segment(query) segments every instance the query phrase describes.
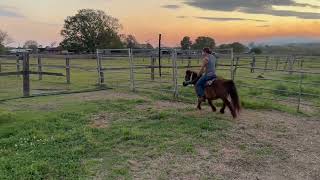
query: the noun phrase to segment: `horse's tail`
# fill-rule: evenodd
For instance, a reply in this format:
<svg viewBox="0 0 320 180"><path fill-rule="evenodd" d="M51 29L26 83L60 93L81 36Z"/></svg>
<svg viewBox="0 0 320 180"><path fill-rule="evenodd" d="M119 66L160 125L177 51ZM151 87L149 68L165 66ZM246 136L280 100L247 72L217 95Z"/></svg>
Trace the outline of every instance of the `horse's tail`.
<svg viewBox="0 0 320 180"><path fill-rule="evenodd" d="M239 113L241 109L240 100L239 98L237 89L235 84L234 81L230 80L226 82L227 84L227 90L231 98L232 104L236 113Z"/></svg>

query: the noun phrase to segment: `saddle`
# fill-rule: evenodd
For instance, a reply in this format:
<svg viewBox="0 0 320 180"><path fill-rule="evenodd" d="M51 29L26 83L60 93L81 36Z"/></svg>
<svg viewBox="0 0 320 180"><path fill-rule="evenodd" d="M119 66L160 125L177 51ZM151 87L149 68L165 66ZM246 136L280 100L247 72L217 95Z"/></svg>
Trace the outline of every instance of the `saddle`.
<svg viewBox="0 0 320 180"><path fill-rule="evenodd" d="M206 87L208 87L213 86L215 82L217 79L213 79L206 82Z"/></svg>

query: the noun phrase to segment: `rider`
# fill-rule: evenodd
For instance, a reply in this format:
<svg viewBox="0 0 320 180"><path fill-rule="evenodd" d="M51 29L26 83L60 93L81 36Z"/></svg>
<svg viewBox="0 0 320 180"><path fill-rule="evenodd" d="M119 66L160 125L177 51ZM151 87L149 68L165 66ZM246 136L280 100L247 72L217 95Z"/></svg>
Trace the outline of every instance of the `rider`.
<svg viewBox="0 0 320 180"><path fill-rule="evenodd" d="M207 81L209 81L215 79L216 79L216 63L217 59L216 56L213 55L211 50L208 48L204 48L202 53L204 57L203 59L203 63L200 71L198 75L199 77L201 76L196 85L197 94L199 99L199 101L203 101L204 102L206 98L205 97L205 88Z"/></svg>

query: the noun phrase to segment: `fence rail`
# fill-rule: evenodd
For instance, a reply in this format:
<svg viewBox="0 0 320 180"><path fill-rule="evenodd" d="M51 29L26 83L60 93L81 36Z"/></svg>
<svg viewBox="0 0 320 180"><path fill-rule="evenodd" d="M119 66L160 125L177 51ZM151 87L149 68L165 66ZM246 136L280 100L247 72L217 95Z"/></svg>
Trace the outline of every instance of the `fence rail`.
<svg viewBox="0 0 320 180"><path fill-rule="evenodd" d="M43 79L42 75L52 76L56 76L65 78L65 84L73 84L73 70L81 70L89 72L96 72L95 77L96 81L91 84L97 83L100 87L110 84L118 84L118 86L129 87L133 91L141 89L148 89L149 86L154 88L154 90L164 90L168 92L172 92L175 97L179 96L181 91L179 80L182 80L184 75L181 70L196 68L200 68L200 53L191 54L197 51L188 51L166 50L166 54L162 54L162 62L159 67L158 62L158 57L157 50L114 49L116 50L97 50L97 54L83 55L28 55L29 59L33 58L37 60L26 63L27 56L0 56L0 76L21 76L27 81L27 76L34 75L38 75L39 80ZM320 75L320 57L314 56L264 55L234 55L231 50L226 54L221 54L217 64L218 71L225 73L230 72L230 78L236 81L242 80L243 81L272 82L276 82L281 83L287 86L294 86L294 90L280 89L252 84L236 84L240 87L244 87L258 90L269 91L276 93L285 93L289 94L295 98L292 102L297 104L297 109L299 112L301 105L318 106L315 104L302 102L304 97L308 96L318 98L320 97L317 93L306 91L306 86L313 86L319 89L320 81L316 79L306 80L306 76L315 76ZM60 70L57 72L48 72L44 69L55 69ZM61 60L59 63L53 63L52 57ZM6 72L5 67L11 67L10 72ZM284 75L295 78L280 78ZM81 60L86 60L84 64L78 64ZM89 66L85 66L87 62L91 62ZM269 97L275 101L280 99ZM258 78L257 73L263 74ZM263 98L259 94L256 98ZM116 54L110 54L110 52L116 52ZM122 82L128 82L125 86ZM169 84L171 87L164 87ZM26 83L25 88L29 88ZM3 61L4 58L9 61ZM23 93L27 96L29 93Z"/></svg>

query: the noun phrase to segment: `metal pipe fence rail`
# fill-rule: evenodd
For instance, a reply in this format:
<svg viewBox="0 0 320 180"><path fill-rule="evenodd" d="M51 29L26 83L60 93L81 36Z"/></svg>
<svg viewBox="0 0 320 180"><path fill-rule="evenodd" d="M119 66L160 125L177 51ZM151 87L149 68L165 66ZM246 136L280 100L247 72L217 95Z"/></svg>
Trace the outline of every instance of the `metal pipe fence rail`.
<svg viewBox="0 0 320 180"><path fill-rule="evenodd" d="M270 56L260 56L260 58L264 58L266 60L260 59L260 67L257 66L257 56L251 57L251 59L247 57L241 56L236 56L236 58L232 60L234 65L233 72L234 75L237 80L246 81L254 80L261 81L280 82L282 86L289 87L293 85L295 90L294 92L288 90L284 90L271 88L261 87L256 85L238 84L239 87L243 87L251 89L258 90L270 91L276 94L278 93L282 94L284 93L291 97L293 96L296 100L292 100L288 101L288 102L297 104L296 105L298 113L301 109L301 105L312 107L319 107L318 103L320 102L320 95L316 93L304 92L307 90L314 87L310 87L312 86L320 87L320 81L315 82L309 80L306 82L305 78L311 77L320 75L320 69L314 68L316 64L320 64L320 57L316 58L314 56L312 60L303 57L295 58L295 56L285 56L287 60L283 60L285 65L283 69L279 69L279 61L276 57L270 58ZM309 103L302 102L302 99L308 97L312 97L318 100L316 103L312 103L311 99ZM258 96L252 96L257 98L273 100L279 100L279 98L274 98ZM287 76L288 80L279 78L271 78L275 72L278 77ZM250 76L246 75L239 75L237 74L245 73L246 68L251 74ZM261 73L257 78L251 73ZM246 66L247 62L250 66ZM240 59L244 57L244 60ZM269 73L271 77L268 77ZM273 62L275 64L270 64ZM237 73L238 70L240 73ZM272 59L273 61L269 60Z"/></svg>
<svg viewBox="0 0 320 180"><path fill-rule="evenodd" d="M95 72L96 70L95 64L92 68L79 65L74 65L70 62L72 58L78 58L79 56L60 55L56 56L62 59L57 59L51 55L47 57L46 55L31 55L27 53L23 53L18 55L4 55L0 56L0 78L1 83L0 92L0 100L9 99L17 97L28 97L36 95L48 94L53 93L57 93L57 89L61 92L75 92L79 90L71 87L75 87L79 86L77 80L72 84L71 81L72 69L78 72L74 75L79 74L78 71ZM46 87L48 83L54 85L54 83L58 83L57 85L62 87L58 89L51 87ZM93 81L91 88L81 89L84 90L97 89L97 87L94 87L95 81ZM65 77L65 83L61 82L61 77ZM31 75L36 75L38 76L37 80ZM43 76L47 76L48 78L43 79ZM17 92L18 89L21 93L21 94ZM11 77L13 76L17 76L17 78ZM43 88L38 86L44 86ZM90 82L88 83L88 87Z"/></svg>
<svg viewBox="0 0 320 180"><path fill-rule="evenodd" d="M162 63L158 66L158 51L154 49L109 49L105 50L97 50L96 55L79 56L81 55L52 55L48 56L42 55L31 55L36 61L29 63L29 67L35 70L28 70L28 75L37 73L39 80L43 80L43 75L59 75L54 72L45 72L43 68L60 70L65 79L65 84L72 84L73 80L73 75L72 70L79 70L89 72L96 72L94 76L95 82L101 87L110 87L114 88L121 87L134 91L143 90L147 90L169 92L175 97L183 96L189 93L193 95L193 88L191 92L181 88L181 84L184 78L185 69L196 69L200 68L201 58L199 51L184 51L169 49L161 51L162 57ZM320 57L314 56L280 55L234 55L232 49L227 50L221 50L217 65L218 76L222 75L235 81L240 88L240 91L245 91L244 87L250 90L260 90L264 93L271 93L270 98L259 94L253 97L264 99L268 98L274 101L281 100L279 94L282 98L287 97L291 104L296 104L297 111L301 111L301 106L317 107L320 101L319 97L320 82L318 78L320 74ZM14 75L21 76L25 70L18 56L0 56L0 76L10 76ZM58 57L61 61L58 63L51 60ZM7 66L12 67L10 72L4 71ZM10 61L2 61L3 58L10 59ZM53 63L44 63L44 59L48 62L55 62ZM284 87L277 87L277 83ZM252 94L243 94L249 97ZM84 59L84 63L78 63Z"/></svg>

